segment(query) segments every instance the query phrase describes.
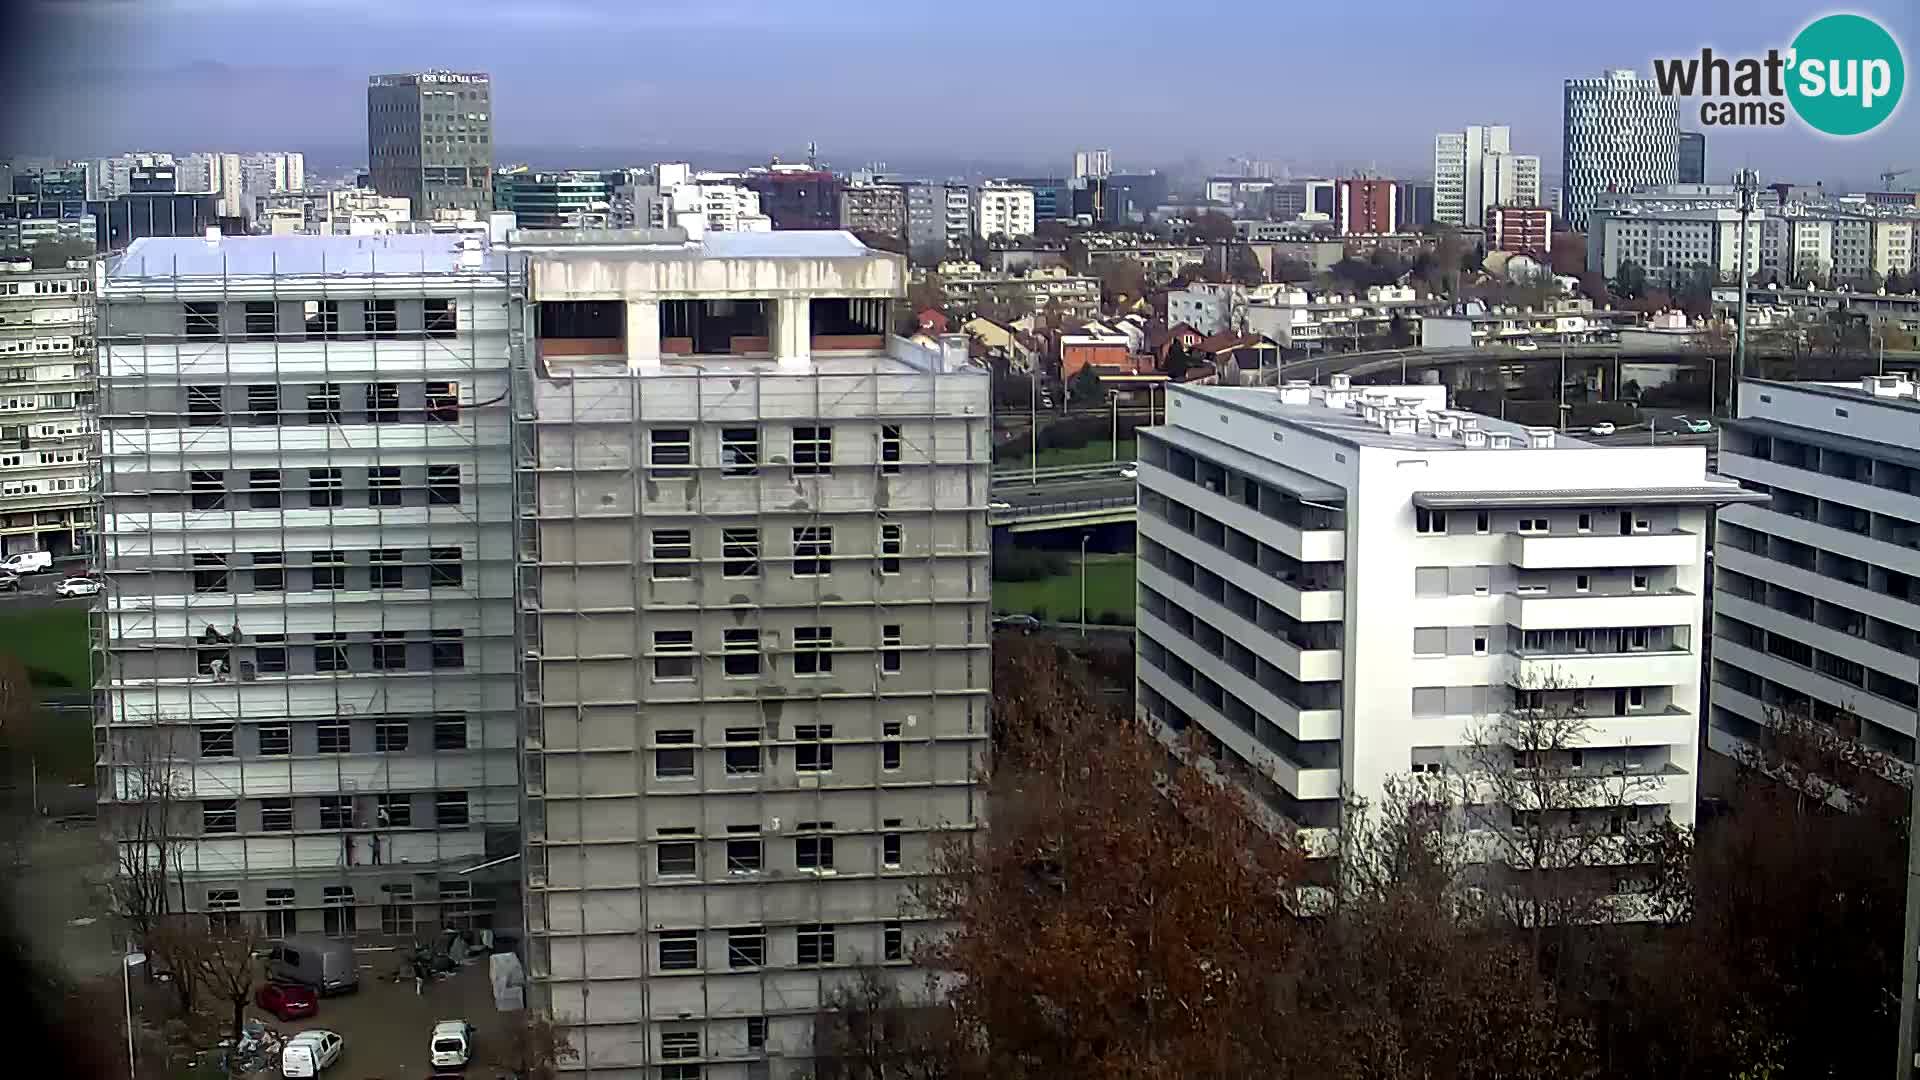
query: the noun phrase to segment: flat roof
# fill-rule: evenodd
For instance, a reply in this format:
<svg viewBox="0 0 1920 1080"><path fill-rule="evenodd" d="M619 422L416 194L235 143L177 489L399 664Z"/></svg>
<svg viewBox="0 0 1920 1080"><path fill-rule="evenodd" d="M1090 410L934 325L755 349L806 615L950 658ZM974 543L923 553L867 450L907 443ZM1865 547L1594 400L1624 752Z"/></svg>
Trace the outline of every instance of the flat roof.
<svg viewBox="0 0 1920 1080"><path fill-rule="evenodd" d="M1502 453L1486 447L1469 447L1459 440L1442 439L1430 434L1393 434L1368 421L1358 412L1327 407L1322 396L1328 388L1319 384L1310 389L1317 395L1311 405L1284 404L1273 387L1235 387L1177 385L1212 403L1221 404L1255 416L1287 424L1352 445L1429 452ZM1519 449L1527 446L1528 426L1461 410L1449 409L1447 415L1474 418L1482 431L1512 435ZM1355 384L1350 388L1357 401L1369 392L1432 393L1433 387L1422 385L1411 386ZM1593 450L1605 448L1556 430L1552 450L1571 449Z"/></svg>
<svg viewBox="0 0 1920 1080"><path fill-rule="evenodd" d="M1857 382L1847 383L1750 379L1743 379L1742 383L1769 390L1781 390L1805 393L1862 403L1868 403L1910 411L1920 411L1920 400L1910 397L1876 396L1862 389Z"/></svg>
<svg viewBox="0 0 1920 1080"><path fill-rule="evenodd" d="M649 258L682 258L687 257L769 259L859 258L888 254L866 246L851 233L843 230L802 230L763 232L708 232L695 241L679 228L662 229L515 229L509 239L509 248L545 257L563 257L575 250L598 257L625 255Z"/></svg>
<svg viewBox="0 0 1920 1080"><path fill-rule="evenodd" d="M107 279L119 281L189 277L300 275L403 275L505 272L506 256L482 239L479 267L461 267L462 242L469 234L438 233L412 234L397 233L365 236L297 235L222 237L212 243L202 237L145 237L134 240L124 253L108 262Z"/></svg>
<svg viewBox="0 0 1920 1080"><path fill-rule="evenodd" d="M1480 509L1585 506L1642 505L1719 505L1737 503L1768 503L1771 497L1729 481L1667 487L1480 491L1416 491L1411 498L1415 506L1433 509Z"/></svg>

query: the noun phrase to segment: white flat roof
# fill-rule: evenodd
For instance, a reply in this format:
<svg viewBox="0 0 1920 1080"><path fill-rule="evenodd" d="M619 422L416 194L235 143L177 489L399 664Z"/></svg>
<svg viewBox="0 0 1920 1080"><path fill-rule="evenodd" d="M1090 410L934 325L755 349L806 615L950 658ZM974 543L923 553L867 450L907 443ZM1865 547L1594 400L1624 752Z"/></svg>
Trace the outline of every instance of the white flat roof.
<svg viewBox="0 0 1920 1080"><path fill-rule="evenodd" d="M482 240L480 267L461 267L462 234L389 234L358 236L298 235L223 237L212 243L201 237L147 237L136 239L122 255L108 262L108 280L133 280L150 278L294 275L402 275L504 272L506 258Z"/></svg>

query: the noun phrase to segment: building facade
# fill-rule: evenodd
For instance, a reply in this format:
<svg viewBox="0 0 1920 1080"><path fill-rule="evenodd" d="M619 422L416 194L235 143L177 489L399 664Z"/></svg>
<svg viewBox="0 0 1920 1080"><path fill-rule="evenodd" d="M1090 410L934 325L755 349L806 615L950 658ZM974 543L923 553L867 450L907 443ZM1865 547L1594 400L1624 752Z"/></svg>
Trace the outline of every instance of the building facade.
<svg viewBox="0 0 1920 1080"><path fill-rule="evenodd" d="M1091 178L1104 179L1112 174L1111 151L1106 149L1078 150L1074 156L1074 179Z"/></svg>
<svg viewBox="0 0 1920 1080"><path fill-rule="evenodd" d="M997 181L982 184L976 193L975 235L984 240L1001 235L1011 239L1033 235L1036 221L1036 201L1032 189L1008 182Z"/></svg>
<svg viewBox="0 0 1920 1080"><path fill-rule="evenodd" d="M1678 136L1677 180L1681 184L1705 184L1707 166L1705 133L1682 130Z"/></svg>
<svg viewBox="0 0 1920 1080"><path fill-rule="evenodd" d="M971 253L974 228L973 195L971 188L964 183L950 182L944 186L944 224L946 244L949 257L959 257Z"/></svg>
<svg viewBox="0 0 1920 1080"><path fill-rule="evenodd" d="M1338 180L1339 199L1338 230L1341 235L1392 235L1396 230L1398 199L1398 184L1393 180L1355 177Z"/></svg>
<svg viewBox="0 0 1920 1080"><path fill-rule="evenodd" d="M1296 383L1277 388L1172 387L1167 426L1140 431L1138 706L1165 733L1195 732L1268 811L1307 830L1310 845L1340 824L1344 796L1379 801L1389 778L1408 773L1470 770L1477 729L1513 708L1566 710L1585 719L1574 750L1591 766L1644 776L1633 798L1639 820L1691 823L1695 801L1706 523L1713 506L1756 496L1708 478L1703 447L1593 447L1554 432L1447 410L1440 386L1354 387L1338 376L1325 388Z"/></svg>
<svg viewBox="0 0 1920 1080"><path fill-rule="evenodd" d="M1677 99L1662 95L1655 81L1641 78L1631 69L1614 69L1597 78L1574 78L1564 81L1562 182L1564 218L1574 230L1585 230L1589 211L1602 194L1678 182L1679 129Z"/></svg>
<svg viewBox="0 0 1920 1080"><path fill-rule="evenodd" d="M483 215L493 208L493 160L490 78L486 73L428 72L371 76L368 89L368 134L371 185L382 195L409 198L419 220L430 220L443 211L471 211Z"/></svg>
<svg viewBox="0 0 1920 1080"><path fill-rule="evenodd" d="M62 556L88 551L94 527L97 445L92 414L93 398L94 277L91 260L77 260L57 269L33 269L30 259L0 260L0 364L8 391L0 397L0 555L39 550Z"/></svg>
<svg viewBox="0 0 1920 1080"><path fill-rule="evenodd" d="M840 228L840 179L831 172L809 166L775 164L764 168L751 169L739 180L743 185L759 195L761 211L770 219L772 230L836 230Z"/></svg>
<svg viewBox="0 0 1920 1080"><path fill-rule="evenodd" d="M104 267L98 284L102 507L95 561L108 586L92 618L101 819L129 865L157 871L159 850L188 910L256 917L270 935L307 932L408 943L442 926L514 929L522 924L516 862L494 863L520 853L512 470L508 396L509 268L481 239L428 236L143 239Z"/></svg>
<svg viewBox="0 0 1920 1080"><path fill-rule="evenodd" d="M908 211L907 188L902 185L887 183L856 183L847 185L841 192L840 226L850 231L873 233L900 238L908 235Z"/></svg>
<svg viewBox="0 0 1920 1080"><path fill-rule="evenodd" d="M952 257L948 244L946 213L946 186L914 180L903 185L909 259L917 267L928 267Z"/></svg>
<svg viewBox="0 0 1920 1080"><path fill-rule="evenodd" d="M1462 131L1441 133L1435 137L1432 221L1463 227L1484 225L1486 209L1496 205L1537 205L1541 198L1539 160L1536 156L1513 154L1508 125L1472 125Z"/></svg>
<svg viewBox="0 0 1920 1080"><path fill-rule="evenodd" d="M570 171L555 173L518 172L495 174L493 208L514 212L517 225L524 228L606 228L611 225L612 189L604 174L588 171Z"/></svg>
<svg viewBox="0 0 1920 1080"><path fill-rule="evenodd" d="M1487 211L1486 242L1488 251L1502 251L1526 254L1537 257L1547 255L1551 252L1552 213L1542 206L1496 206Z"/></svg>
<svg viewBox="0 0 1920 1080"><path fill-rule="evenodd" d="M956 334L930 350L886 334L887 310L907 285L901 257L871 252L845 234L774 234L711 234L700 244L644 233L573 247L561 236L528 239L532 399L520 413L526 675L528 940L533 999L570 1029L579 1067L598 1077L781 1077L809 1074L815 1015L835 987L868 966L912 995L925 985L907 958L930 928L909 898L938 844L977 826L983 811L974 783L986 749L990 654L988 379Z"/></svg>
<svg viewBox="0 0 1920 1080"><path fill-rule="evenodd" d="M1920 674L1920 456L1913 433L1920 416L1912 379L1890 374L1844 384L1743 381L1739 388L1739 419L1725 422L1718 470L1758 492L1771 493L1771 504L1728 507L1716 521L1710 745L1718 754L1739 755L1783 711L1841 724L1868 746L1910 762Z"/></svg>

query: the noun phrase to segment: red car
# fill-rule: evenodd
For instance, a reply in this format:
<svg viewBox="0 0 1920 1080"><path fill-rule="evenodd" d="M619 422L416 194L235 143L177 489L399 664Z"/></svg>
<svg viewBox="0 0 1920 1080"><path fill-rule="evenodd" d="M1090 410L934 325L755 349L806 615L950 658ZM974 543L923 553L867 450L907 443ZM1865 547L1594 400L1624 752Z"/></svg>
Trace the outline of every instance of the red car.
<svg viewBox="0 0 1920 1080"><path fill-rule="evenodd" d="M256 1002L259 1008L273 1015L283 1022L316 1015L318 1006L317 998L313 990L302 985L282 983L269 983L260 987L256 994Z"/></svg>

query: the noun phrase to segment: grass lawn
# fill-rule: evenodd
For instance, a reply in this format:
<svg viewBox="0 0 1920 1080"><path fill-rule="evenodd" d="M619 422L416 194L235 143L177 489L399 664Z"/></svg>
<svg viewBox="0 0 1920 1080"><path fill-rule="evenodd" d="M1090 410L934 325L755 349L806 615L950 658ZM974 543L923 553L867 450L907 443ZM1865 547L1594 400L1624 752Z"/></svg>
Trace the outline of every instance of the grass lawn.
<svg viewBox="0 0 1920 1080"><path fill-rule="evenodd" d="M996 612L1013 614L1032 613L1050 621L1079 621L1081 578L1077 564L1074 571L1066 575L1025 582L994 582L993 607ZM1098 621L1103 613L1113 613L1124 625L1133 623L1135 602L1135 556L1089 554L1086 571L1086 607L1089 620Z"/></svg>
<svg viewBox="0 0 1920 1080"><path fill-rule="evenodd" d="M63 604L0 616L0 655L13 655L29 668L63 677L71 688L85 690L89 681L89 648L86 604L82 601ZM35 680L43 689L48 688L48 681L42 675Z"/></svg>
<svg viewBox="0 0 1920 1080"><path fill-rule="evenodd" d="M1043 468L1082 465L1097 465L1110 463L1114 457L1111 440L1100 440L1079 448L1057 448L1040 450L1039 467ZM1009 451L1002 452L1006 455L995 464L999 470L1008 471L1027 466L1026 444L1021 443ZM1118 457L1120 461L1133 461L1136 456L1136 440L1126 439L1120 442Z"/></svg>

